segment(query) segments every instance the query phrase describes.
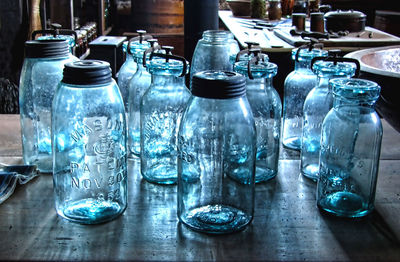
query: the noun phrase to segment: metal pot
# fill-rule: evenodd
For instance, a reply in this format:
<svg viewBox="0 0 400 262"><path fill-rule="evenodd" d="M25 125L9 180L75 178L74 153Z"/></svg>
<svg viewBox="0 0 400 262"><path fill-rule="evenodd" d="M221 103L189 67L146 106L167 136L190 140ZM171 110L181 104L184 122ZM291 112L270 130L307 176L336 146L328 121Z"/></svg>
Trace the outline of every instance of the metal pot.
<svg viewBox="0 0 400 262"><path fill-rule="evenodd" d="M327 31L339 32L340 31L359 32L365 30L366 16L365 14L359 11L350 10L348 11L336 10L338 11L333 11L329 12L324 15L325 25Z"/></svg>

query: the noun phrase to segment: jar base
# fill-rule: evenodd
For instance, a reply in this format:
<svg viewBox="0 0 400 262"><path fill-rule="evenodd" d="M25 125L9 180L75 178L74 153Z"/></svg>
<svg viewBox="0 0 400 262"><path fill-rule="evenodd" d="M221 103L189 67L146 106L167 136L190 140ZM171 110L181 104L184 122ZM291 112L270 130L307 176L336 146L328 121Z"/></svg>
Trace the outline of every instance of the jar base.
<svg viewBox="0 0 400 262"><path fill-rule="evenodd" d="M182 222L190 228L196 231L213 234L219 234L230 233L242 230L251 222L252 216L242 211L231 206L223 205L208 205L192 209L188 212L183 214L179 217L181 222Z"/></svg>
<svg viewBox="0 0 400 262"><path fill-rule="evenodd" d="M171 166L161 165L156 165L158 166L154 166L150 169L148 169L144 172L142 172L142 175L145 180L151 183L162 184L167 185L172 184L176 184L177 182L177 171L176 166L172 165Z"/></svg>
<svg viewBox="0 0 400 262"><path fill-rule="evenodd" d="M271 169L266 167L262 167L256 166L255 183L259 183L268 181L272 179L276 176L277 173L276 170Z"/></svg>
<svg viewBox="0 0 400 262"><path fill-rule="evenodd" d="M301 138L297 137L292 137L283 140L283 146L288 149L299 151L300 151L301 147Z"/></svg>
<svg viewBox="0 0 400 262"><path fill-rule="evenodd" d="M319 169L319 164L311 164L304 166L301 171L302 175L309 179L313 180L315 183L318 179Z"/></svg>
<svg viewBox="0 0 400 262"><path fill-rule="evenodd" d="M70 202L65 206L63 210L58 211L59 215L73 222L84 224L97 224L105 222L112 220L125 211L126 205L125 207L116 202L104 201L99 201L95 199L90 198L77 201Z"/></svg>
<svg viewBox="0 0 400 262"><path fill-rule="evenodd" d="M371 212L373 208L370 207L367 202L365 202L363 198L357 194L350 192L336 192L326 196L318 201L317 204L319 208L329 213L342 217L353 217L353 218L365 216Z"/></svg>

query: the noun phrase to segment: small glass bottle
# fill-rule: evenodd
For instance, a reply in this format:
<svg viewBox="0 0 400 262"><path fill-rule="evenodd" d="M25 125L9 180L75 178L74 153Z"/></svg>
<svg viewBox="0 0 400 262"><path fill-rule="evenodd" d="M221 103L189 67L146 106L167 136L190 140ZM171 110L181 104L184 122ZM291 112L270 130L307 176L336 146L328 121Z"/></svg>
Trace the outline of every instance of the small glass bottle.
<svg viewBox="0 0 400 262"><path fill-rule="evenodd" d="M62 78L62 72L64 64L78 59L70 54L67 40L46 39L48 40L34 40L25 42L25 59L23 64L20 78L19 95L20 118L23 156L24 163L28 165L36 165L39 171L43 173L52 173L51 134L51 107L54 94L58 84Z"/></svg>
<svg viewBox="0 0 400 262"><path fill-rule="evenodd" d="M303 107L304 101L309 92L317 83L317 77L311 69L311 60L315 57L327 56L327 51L312 47L314 43L310 43L310 48L300 48L292 50L292 58L295 62L295 70L290 73L286 78L284 84L283 115L283 122L282 143L287 148L295 150L300 150L301 146Z"/></svg>
<svg viewBox="0 0 400 262"><path fill-rule="evenodd" d="M319 173L317 188L317 205L321 209L338 216L349 217L362 217L373 211L378 172L382 134L382 125L379 117L374 109L374 105L379 97L380 88L375 82L359 79L338 78L330 80L334 96L334 105L325 118L322 125Z"/></svg>
<svg viewBox="0 0 400 262"><path fill-rule="evenodd" d="M122 65L118 73L117 78L118 79L117 83L124 101L125 109L128 113L129 107L128 103L129 99L129 82L135 73L137 69L137 63L135 62L134 55L137 52L143 52L150 47L150 43L146 40L153 38L149 35L145 35L146 31L142 30L136 30L139 35L138 37L131 38L130 40L123 43L123 50L126 55L126 60Z"/></svg>
<svg viewBox="0 0 400 262"><path fill-rule="evenodd" d="M175 184L177 180L177 137L180 121L188 100L190 97L190 93L184 83L184 77L187 73L189 67L187 62L183 57L172 55L171 50L174 48L167 46L162 46L165 53L151 53L147 68L152 77L151 85L142 97L140 109L140 144L141 148L140 152L141 172L143 176L147 181L160 184Z"/></svg>
<svg viewBox="0 0 400 262"><path fill-rule="evenodd" d="M233 34L228 31L216 30L208 30L203 32L202 38L198 42L194 51L192 60L191 64L190 75L190 83L194 74L201 71L208 70L224 70L233 71L233 65L230 61L231 56L235 56L240 51L239 46L236 40L234 40Z"/></svg>
<svg viewBox="0 0 400 262"><path fill-rule="evenodd" d="M321 130L322 123L326 115L333 106L333 98L332 91L329 87L328 83L331 78L345 77L349 78L355 75L357 67L357 73L360 67L357 60L346 58L342 58L338 56L340 50L331 50L328 57L317 57L313 59L311 65L318 78L318 82L317 86L313 88L307 96L304 103L303 112L301 155L301 173L305 176L316 181L318 177Z"/></svg>
<svg viewBox="0 0 400 262"><path fill-rule="evenodd" d="M192 96L184 113L180 126L178 140L178 216L180 221L194 230L209 233L218 234L234 232L245 228L252 220L254 211L256 138L256 130L250 106L246 97L245 78L237 73L226 71L204 71L193 75Z"/></svg>
<svg viewBox="0 0 400 262"><path fill-rule="evenodd" d="M279 154L282 105L279 95L273 87L273 78L277 73L278 68L276 64L265 61L260 49L250 49L250 57L254 58L249 61L243 61L235 63L234 70L242 75L246 76L246 94L251 107L256 127L257 135L257 145L256 166L255 183L267 181L275 177L277 173Z"/></svg>
<svg viewBox="0 0 400 262"><path fill-rule="evenodd" d="M52 111L53 173L54 192L56 211L61 216L71 221L86 224L95 224L105 222L113 219L119 215L127 208L126 122L123 101L117 85L111 76L111 69L107 62L95 60L83 60L67 64L64 70L63 78L59 85L54 99Z"/></svg>

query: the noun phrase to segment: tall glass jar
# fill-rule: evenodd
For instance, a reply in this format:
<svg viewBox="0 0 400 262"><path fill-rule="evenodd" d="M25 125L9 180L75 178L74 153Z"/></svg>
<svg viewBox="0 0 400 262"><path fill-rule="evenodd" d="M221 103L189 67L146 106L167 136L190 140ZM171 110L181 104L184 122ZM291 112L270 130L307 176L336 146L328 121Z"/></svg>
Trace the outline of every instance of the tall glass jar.
<svg viewBox="0 0 400 262"><path fill-rule="evenodd" d="M111 69L107 62L95 60L85 60L67 64L64 70L63 78L58 88L54 99L52 111L53 172L54 193L56 210L59 215L71 221L86 224L93 224L105 222L115 218L125 210L127 205L126 124L123 101L117 85L111 76Z"/></svg>
<svg viewBox="0 0 400 262"><path fill-rule="evenodd" d="M245 78L237 73L222 71L205 71L197 73L193 78L192 96L184 113L179 130L178 145L178 216L180 221L194 230L209 233L217 234L233 232L243 229L252 221L254 210L255 168L256 146L256 130L250 106L246 97Z"/></svg>
<svg viewBox="0 0 400 262"><path fill-rule="evenodd" d="M169 48L166 54L151 53L150 60L148 66L148 70L152 76L152 82L149 88L142 97L140 111L140 140L141 152L140 156L141 164L141 172L144 178L150 182L162 184L174 184L177 180L177 138L178 130L182 115L191 94L184 84L184 77L187 73L188 69L188 62L182 57L172 55Z"/></svg>
<svg viewBox="0 0 400 262"><path fill-rule="evenodd" d="M67 40L33 40L25 42L25 59L23 64L20 78L19 95L20 118L23 156L24 163L28 165L36 165L39 171L43 173L52 173L51 133L51 108L52 102L56 88L62 77L62 72L65 63L78 59L70 54Z"/></svg>
<svg viewBox="0 0 400 262"><path fill-rule="evenodd" d="M306 97L313 87L315 87L317 83L317 77L311 69L311 60L315 57L327 56L327 51L311 47L306 49L302 48L292 50L292 57L295 62L295 70L290 73L286 78L284 84L283 115L283 122L282 143L287 148L296 150L300 150L301 146L302 125L303 111L303 105Z"/></svg>
<svg viewBox="0 0 400 262"><path fill-rule="evenodd" d="M319 173L317 188L317 205L321 209L338 216L349 217L362 217L373 211L378 172L382 134L382 125L379 117L374 109L374 105L379 97L380 88L375 82L359 79L344 79L338 78L330 80L329 84L332 86L334 97L334 105L325 118L322 125Z"/></svg>
<svg viewBox="0 0 400 262"><path fill-rule="evenodd" d="M312 60L312 67L318 78L318 85L312 89L305 99L303 110L303 115L301 153L301 173L305 176L316 181L318 177L319 163L319 157L321 133L321 129L322 123L326 115L333 106L333 96L328 84L329 80L333 78L344 77L349 78L355 75L357 66L359 70L359 63L357 60L337 57L337 53L330 53L328 57L317 57Z"/></svg>
<svg viewBox="0 0 400 262"><path fill-rule="evenodd" d="M136 158L140 158L140 102L143 95L147 90L151 83L151 75L147 70L143 61L143 56L146 50L142 50L134 53L134 58L137 64L137 70L129 82L129 96L128 103L129 107L128 128L128 137L129 157Z"/></svg>
<svg viewBox="0 0 400 262"><path fill-rule="evenodd" d="M273 78L277 73L278 68L276 64L265 61L259 49L252 49L252 53L253 59L249 61L243 61L235 63L234 70L242 75L246 76L246 92L248 100L250 104L255 122L257 134L257 145L256 166L255 183L266 181L275 177L277 173L279 154L282 105L279 95L273 86Z"/></svg>
<svg viewBox="0 0 400 262"><path fill-rule="evenodd" d="M137 69L137 64L135 60L135 52L143 52L149 48L150 48L150 43L146 39L151 39L151 35L143 35L147 32L139 29L138 32L139 36L129 39L131 40L123 42L123 51L125 52L126 56L125 62L122 65L118 73L117 78L118 79L117 83L124 101L125 109L128 113L129 109L128 101L129 103L129 82L135 73Z"/></svg>
<svg viewBox="0 0 400 262"><path fill-rule="evenodd" d="M202 38L198 42L194 51L190 71L190 84L192 78L195 73L206 70L224 70L233 71L233 65L230 61L230 57L236 55L240 51L239 46L236 40L234 40L233 34L228 31L214 30L208 30L203 32Z"/></svg>

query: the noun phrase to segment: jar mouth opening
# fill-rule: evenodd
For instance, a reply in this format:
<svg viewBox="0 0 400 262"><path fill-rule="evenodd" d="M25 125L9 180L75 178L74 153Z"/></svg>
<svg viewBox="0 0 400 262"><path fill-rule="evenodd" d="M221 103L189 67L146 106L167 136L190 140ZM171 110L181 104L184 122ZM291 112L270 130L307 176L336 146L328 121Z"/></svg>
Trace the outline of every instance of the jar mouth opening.
<svg viewBox="0 0 400 262"><path fill-rule="evenodd" d="M349 78L337 78L329 80L329 84L333 91L334 96L348 100L371 101L375 101L379 98L380 92L380 86L376 83L372 81L363 79Z"/></svg>
<svg viewBox="0 0 400 262"><path fill-rule="evenodd" d="M275 76L277 73L278 68L276 64L269 62L260 62L257 64L252 64L250 67L251 72L253 76L253 78L269 78ZM248 62L246 61L240 61L235 63L234 67L234 71L235 71L247 77L249 76L248 71Z"/></svg>
<svg viewBox="0 0 400 262"><path fill-rule="evenodd" d="M356 68L355 64L351 63L343 62L336 63L329 61L317 61L313 66L313 71L319 76L352 76L355 74Z"/></svg>
<svg viewBox="0 0 400 262"><path fill-rule="evenodd" d="M203 32L203 38L208 39L215 41L222 41L228 39L233 39L233 35L230 32L222 30L207 30Z"/></svg>
<svg viewBox="0 0 400 262"><path fill-rule="evenodd" d="M298 57L298 61L310 61L315 57L327 57L328 55L328 51L320 49L315 48L310 51L307 49L300 49L299 52ZM296 56L298 49L293 49L292 52L292 58L295 62L296 60Z"/></svg>

